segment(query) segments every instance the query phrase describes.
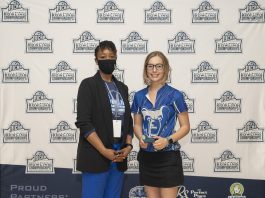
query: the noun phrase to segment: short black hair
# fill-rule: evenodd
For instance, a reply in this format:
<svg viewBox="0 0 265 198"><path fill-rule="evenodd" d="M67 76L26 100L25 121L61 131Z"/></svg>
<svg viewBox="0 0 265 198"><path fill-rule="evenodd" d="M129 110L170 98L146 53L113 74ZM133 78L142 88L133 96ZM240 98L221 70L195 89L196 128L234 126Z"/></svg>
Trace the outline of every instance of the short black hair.
<svg viewBox="0 0 265 198"><path fill-rule="evenodd" d="M95 58L97 58L97 54L100 49L101 51L105 49L108 49L112 51L113 51L116 55L117 51L115 44L111 41L106 40L99 43L99 44L95 49Z"/></svg>

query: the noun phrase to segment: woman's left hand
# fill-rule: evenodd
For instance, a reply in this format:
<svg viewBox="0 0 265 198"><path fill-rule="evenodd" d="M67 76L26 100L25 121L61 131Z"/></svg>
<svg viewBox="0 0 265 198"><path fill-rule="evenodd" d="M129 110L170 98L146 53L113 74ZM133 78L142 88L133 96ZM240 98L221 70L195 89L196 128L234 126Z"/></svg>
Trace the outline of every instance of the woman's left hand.
<svg viewBox="0 0 265 198"><path fill-rule="evenodd" d="M153 145L156 150L161 150L165 148L168 144L168 140L165 138L158 136L154 136L155 140L156 138L157 140L153 142Z"/></svg>
<svg viewBox="0 0 265 198"><path fill-rule="evenodd" d="M117 154L115 159L112 161L117 162L122 162L128 155L131 151L133 149L129 146L126 147L118 151L116 151Z"/></svg>

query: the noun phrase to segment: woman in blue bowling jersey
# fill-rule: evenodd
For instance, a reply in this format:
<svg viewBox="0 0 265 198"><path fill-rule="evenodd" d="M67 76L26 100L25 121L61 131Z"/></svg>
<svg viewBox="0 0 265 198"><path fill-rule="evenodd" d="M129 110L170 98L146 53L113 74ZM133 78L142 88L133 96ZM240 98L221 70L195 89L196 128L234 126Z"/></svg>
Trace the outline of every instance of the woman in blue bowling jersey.
<svg viewBox="0 0 265 198"><path fill-rule="evenodd" d="M139 141L140 149L138 155L140 178L140 182L144 187L148 197L153 198L160 198L164 197L169 198L176 198L179 185L183 184L184 179L181 156L179 151L180 147L179 140L189 133L190 127L187 105L184 100L183 95L180 91L170 86L166 83L170 69L168 60L162 52L154 51L149 54L145 59L143 77L147 87L135 93L134 99L131 110L134 115L134 132ZM179 127L175 129L178 119Z"/></svg>
<svg viewBox="0 0 265 198"><path fill-rule="evenodd" d="M117 51L113 42L109 41L101 41L95 50L95 61L99 68L98 72L94 76L84 79L81 83L79 87L77 99L77 118L76 125L80 130L80 135L77 152L77 170L82 171L82 198L119 198L121 195L122 183L123 185L124 172L127 168L127 157L132 149L132 138L133 130L130 106L128 99L128 87L124 84L116 79L112 74L115 68L117 56Z"/></svg>

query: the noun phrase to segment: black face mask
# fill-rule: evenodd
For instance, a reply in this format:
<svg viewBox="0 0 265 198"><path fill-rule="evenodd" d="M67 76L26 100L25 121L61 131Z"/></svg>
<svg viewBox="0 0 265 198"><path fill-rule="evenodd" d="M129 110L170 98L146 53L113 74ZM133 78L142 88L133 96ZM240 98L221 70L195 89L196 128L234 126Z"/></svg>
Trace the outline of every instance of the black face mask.
<svg viewBox="0 0 265 198"><path fill-rule="evenodd" d="M108 74L112 74L115 68L116 64L116 60L110 59L106 59L104 60L97 60L99 67L99 68L103 73Z"/></svg>

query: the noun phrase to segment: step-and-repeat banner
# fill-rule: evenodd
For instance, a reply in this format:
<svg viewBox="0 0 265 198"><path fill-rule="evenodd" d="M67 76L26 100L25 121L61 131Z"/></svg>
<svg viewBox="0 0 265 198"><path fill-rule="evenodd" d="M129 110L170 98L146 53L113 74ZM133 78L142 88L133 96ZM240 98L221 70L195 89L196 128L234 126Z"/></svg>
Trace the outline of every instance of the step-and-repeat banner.
<svg viewBox="0 0 265 198"><path fill-rule="evenodd" d="M1 0L0 43L0 132L1 198L79 198L81 190L81 175L76 169L76 148L80 131L75 127L77 90L82 79L94 75L97 70L94 59L94 50L100 41L111 40L116 44L118 51L117 67L114 72L115 76L129 86L131 103L135 92L145 86L142 79L143 64L148 52L159 50L166 54L170 62L171 70L167 83L183 92L189 111L191 126L190 133L180 141L183 166L186 178L184 185L180 186L178 198L230 198L265 198L265 152L264 139L265 117L265 1L233 0L210 0L206 1L190 0L128 0L98 1L18 0ZM147 197L139 183L137 155L139 148L137 140L133 139L134 148L129 157L127 172L121 197L139 198Z"/></svg>

